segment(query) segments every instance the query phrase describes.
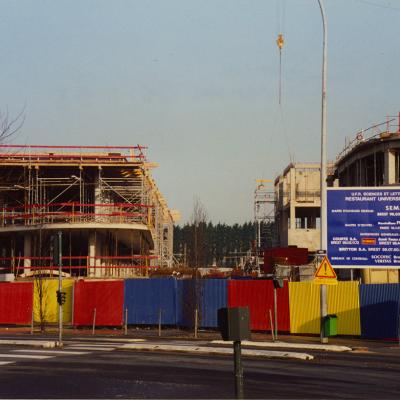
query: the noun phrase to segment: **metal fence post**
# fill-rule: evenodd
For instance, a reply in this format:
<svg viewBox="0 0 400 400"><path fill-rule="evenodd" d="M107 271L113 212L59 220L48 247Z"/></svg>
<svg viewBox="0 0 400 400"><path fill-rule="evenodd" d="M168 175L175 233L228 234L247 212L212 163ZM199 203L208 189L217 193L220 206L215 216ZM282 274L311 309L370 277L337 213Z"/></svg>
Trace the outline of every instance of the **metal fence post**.
<svg viewBox="0 0 400 400"><path fill-rule="evenodd" d="M92 335L95 335L96 318L96 308L94 308L93 317L92 333Z"/></svg>
<svg viewBox="0 0 400 400"><path fill-rule="evenodd" d="M195 327L194 337L197 338L198 336L198 310L196 307L195 312L195 325L194 329Z"/></svg>
<svg viewBox="0 0 400 400"><path fill-rule="evenodd" d="M159 312L159 323L158 332L158 336L161 337L161 332L162 316L162 311L160 307Z"/></svg>
<svg viewBox="0 0 400 400"><path fill-rule="evenodd" d="M124 332L126 336L128 333L128 308L126 308L125 311L125 332Z"/></svg>

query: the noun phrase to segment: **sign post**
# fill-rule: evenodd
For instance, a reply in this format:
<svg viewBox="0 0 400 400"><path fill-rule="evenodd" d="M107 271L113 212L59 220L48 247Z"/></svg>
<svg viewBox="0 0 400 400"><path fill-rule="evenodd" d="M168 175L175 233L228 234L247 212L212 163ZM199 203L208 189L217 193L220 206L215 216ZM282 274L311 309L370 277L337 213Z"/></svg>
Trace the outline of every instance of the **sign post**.
<svg viewBox="0 0 400 400"><path fill-rule="evenodd" d="M327 303L327 285L337 284L337 278L336 274L331 265L326 255L324 255L322 260L314 275L313 283L321 285L320 288L320 307L321 311L320 326L320 331L321 343L328 344L328 337L325 331L325 320L328 314Z"/></svg>
<svg viewBox="0 0 400 400"><path fill-rule="evenodd" d="M235 387L235 395L237 399L244 399L243 378L243 368L241 360L241 341L250 339L250 319L248 307L236 307L234 308L222 308L218 310L218 324L220 331L223 340L229 341L233 341L234 365Z"/></svg>
<svg viewBox="0 0 400 400"><path fill-rule="evenodd" d="M62 291L62 233L63 232L59 231L56 236L55 234L52 239L53 243L53 264L58 266L58 274L59 272L58 281L58 289L56 293L57 298L57 302L59 306L59 337L58 346L61 347L63 346L62 338L63 322L63 309L62 307L66 300L66 293Z"/></svg>

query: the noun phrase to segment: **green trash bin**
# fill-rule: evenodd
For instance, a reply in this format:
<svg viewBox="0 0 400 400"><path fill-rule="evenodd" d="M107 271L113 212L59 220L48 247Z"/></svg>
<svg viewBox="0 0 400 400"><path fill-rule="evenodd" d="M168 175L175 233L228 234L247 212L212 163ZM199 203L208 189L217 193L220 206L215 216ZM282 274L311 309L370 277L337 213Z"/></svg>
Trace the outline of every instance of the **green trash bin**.
<svg viewBox="0 0 400 400"><path fill-rule="evenodd" d="M329 337L332 336L336 336L337 334L337 315L331 314L326 316L324 322L324 326L325 336Z"/></svg>

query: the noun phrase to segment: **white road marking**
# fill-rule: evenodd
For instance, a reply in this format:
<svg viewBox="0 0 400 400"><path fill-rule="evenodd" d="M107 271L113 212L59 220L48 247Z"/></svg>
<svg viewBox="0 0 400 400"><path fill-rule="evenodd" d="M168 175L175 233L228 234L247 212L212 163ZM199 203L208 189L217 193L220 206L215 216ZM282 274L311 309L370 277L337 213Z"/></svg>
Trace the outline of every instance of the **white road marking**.
<svg viewBox="0 0 400 400"><path fill-rule="evenodd" d="M119 345L115 344L101 344L93 343L93 344L83 342L85 343L76 343L68 344L69 347L81 347L81 346L97 348L98 347L102 348L109 347L115 348L115 347Z"/></svg>
<svg viewBox="0 0 400 400"><path fill-rule="evenodd" d="M0 365L14 364L14 362L10 361L0 361Z"/></svg>
<svg viewBox="0 0 400 400"><path fill-rule="evenodd" d="M140 342L144 342L147 340L145 339L139 339L119 338L101 338L92 337L88 338L80 338L79 341L89 341L108 342L119 342L123 343Z"/></svg>
<svg viewBox="0 0 400 400"><path fill-rule="evenodd" d="M108 347L97 347L79 346L73 346L75 347L71 347L75 350L82 350L99 351L111 351L115 350L115 347L112 348ZM70 347L69 345L68 347Z"/></svg>
<svg viewBox="0 0 400 400"><path fill-rule="evenodd" d="M44 359L53 358L54 356L37 355L27 354L0 354L0 358L20 358L39 359Z"/></svg>
<svg viewBox="0 0 400 400"><path fill-rule="evenodd" d="M19 352L38 353L44 353L51 354L55 356L60 354L61 355L81 355L90 354L89 352L73 351L53 350L37 350L27 349L23 350L20 349L16 350L11 350L14 352Z"/></svg>

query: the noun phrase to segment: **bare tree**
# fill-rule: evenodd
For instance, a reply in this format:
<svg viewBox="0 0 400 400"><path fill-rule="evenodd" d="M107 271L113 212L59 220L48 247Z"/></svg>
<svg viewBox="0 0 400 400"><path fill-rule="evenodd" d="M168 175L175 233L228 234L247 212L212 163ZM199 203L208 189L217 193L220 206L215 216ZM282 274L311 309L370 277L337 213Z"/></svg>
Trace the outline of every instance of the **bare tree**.
<svg viewBox="0 0 400 400"><path fill-rule="evenodd" d="M203 283L198 270L199 266L205 266L205 231L208 219L208 214L205 207L198 197L194 198L193 212L191 218L191 223L193 231L192 264L195 269L190 284L188 281L189 289L186 298L187 305L191 311L190 319L189 319L191 327L196 327L201 323L202 317L203 291ZM197 338L197 330L195 330L195 335Z"/></svg>
<svg viewBox="0 0 400 400"><path fill-rule="evenodd" d="M4 111L0 110L0 143L3 143L12 136L18 131L20 130L24 123L25 119L25 107L23 107L21 111L14 117L10 116L8 109Z"/></svg>
<svg viewBox="0 0 400 400"><path fill-rule="evenodd" d="M204 238L204 232L207 222L208 218L208 214L204 206L197 196L194 201L193 212L191 217L191 221L193 228L193 259L194 267L197 268L199 267L199 263L204 264L204 245L205 247Z"/></svg>

